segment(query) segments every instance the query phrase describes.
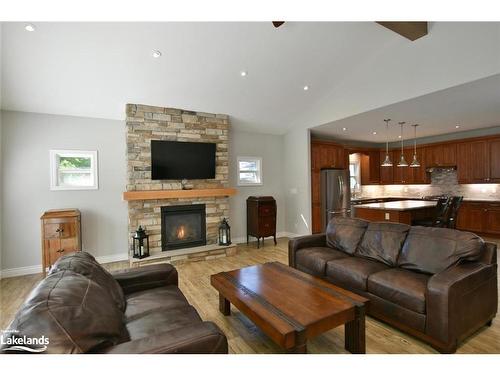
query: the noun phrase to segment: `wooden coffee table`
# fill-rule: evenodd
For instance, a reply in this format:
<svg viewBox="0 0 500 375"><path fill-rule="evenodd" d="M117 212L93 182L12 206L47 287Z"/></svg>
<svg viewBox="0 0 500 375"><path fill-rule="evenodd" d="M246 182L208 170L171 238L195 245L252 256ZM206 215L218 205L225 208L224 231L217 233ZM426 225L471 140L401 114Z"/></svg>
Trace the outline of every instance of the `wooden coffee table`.
<svg viewBox="0 0 500 375"><path fill-rule="evenodd" d="M211 276L211 284L219 293L219 309L225 316L230 315L230 307L231 303L251 320L276 343L290 353L307 353L306 341L309 339L340 325L345 325L345 348L352 353L365 353L365 309L368 299L333 285L321 279L302 272L277 262L266 263L226 272L222 272Z"/></svg>

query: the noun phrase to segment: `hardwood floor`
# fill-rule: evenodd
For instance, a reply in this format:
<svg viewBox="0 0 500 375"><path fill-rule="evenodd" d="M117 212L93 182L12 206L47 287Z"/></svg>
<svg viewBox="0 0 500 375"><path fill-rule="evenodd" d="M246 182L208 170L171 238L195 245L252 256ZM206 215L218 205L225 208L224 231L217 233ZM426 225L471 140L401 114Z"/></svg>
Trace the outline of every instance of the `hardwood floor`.
<svg viewBox="0 0 500 375"><path fill-rule="evenodd" d="M218 309L218 294L210 285L209 275L267 261L279 261L287 265L287 239L279 239L277 246L272 245L272 240L266 240L264 247L257 249L253 242L250 246L238 245L239 253L234 256L205 261L176 265L179 275L179 286L190 302L198 311L204 320L214 321L228 337L230 353L282 353L281 349L269 339L249 320L232 306L232 316L223 316ZM368 316L366 323L366 345L367 353L437 353L430 346ZM35 284L42 279L42 274L0 280L0 329L5 329L18 308ZM460 346L456 353L500 353L500 318L495 318L492 326L483 328ZM347 353L344 348L344 327L339 327L308 341L308 353ZM128 262L118 262L104 265L107 269L114 270L128 267Z"/></svg>

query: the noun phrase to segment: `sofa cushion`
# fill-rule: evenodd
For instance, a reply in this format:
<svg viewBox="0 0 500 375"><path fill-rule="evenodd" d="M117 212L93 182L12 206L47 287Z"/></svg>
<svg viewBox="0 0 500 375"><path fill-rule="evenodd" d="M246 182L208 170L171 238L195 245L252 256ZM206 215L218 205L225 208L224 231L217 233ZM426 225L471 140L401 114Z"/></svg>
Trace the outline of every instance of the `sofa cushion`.
<svg viewBox="0 0 500 375"><path fill-rule="evenodd" d="M338 259L327 262L326 273L327 278L336 285L350 289L352 288L363 291L367 291L367 281L369 276L374 273L389 269L389 267L380 262L362 258L354 257L348 257L346 258Z"/></svg>
<svg viewBox="0 0 500 375"><path fill-rule="evenodd" d="M426 303L425 298L427 287L427 283L430 277L429 275L425 274L398 268L394 268L370 275L367 286L369 292L391 302L395 303L415 312L425 314L426 308Z"/></svg>
<svg viewBox="0 0 500 375"><path fill-rule="evenodd" d="M462 260L472 260L476 259L480 256L484 246L484 241L478 236L472 233L444 228L435 228L414 226L410 229L398 260L398 265L402 268L430 274L438 273Z"/></svg>
<svg viewBox="0 0 500 375"><path fill-rule="evenodd" d="M125 317L127 321L133 320L157 310L166 309L174 309L180 307L184 307L189 305L187 300L177 286L173 285L160 287L137 292L127 295L127 306L125 312Z"/></svg>
<svg viewBox="0 0 500 375"><path fill-rule="evenodd" d="M331 260L347 257L346 253L327 247L310 247L312 248L307 248L297 251L295 260L297 269L318 276L324 276L326 269L326 263Z"/></svg>
<svg viewBox="0 0 500 375"><path fill-rule="evenodd" d="M358 219L343 217L334 217L329 221L326 231L326 242L329 247L340 250L351 255L354 253L368 225L368 221Z"/></svg>
<svg viewBox="0 0 500 375"><path fill-rule="evenodd" d="M127 322L126 327L131 340L135 340L156 335L162 333L202 322L201 318L193 307L189 305L181 307L155 310L131 320L132 321Z"/></svg>
<svg viewBox="0 0 500 375"><path fill-rule="evenodd" d="M363 257L379 261L393 267L396 266L398 257L410 227L409 225L396 223L382 222L373 222L368 225L361 242L357 249L356 254Z"/></svg>
<svg viewBox="0 0 500 375"><path fill-rule="evenodd" d="M123 313L110 298L105 289L91 279L69 270L62 270L49 276L40 282L19 310L8 329L16 332L15 336L41 337L42 335L50 340L45 353L84 353L101 348L117 344L129 340L125 327Z"/></svg>
<svg viewBox="0 0 500 375"><path fill-rule="evenodd" d="M65 270L69 270L86 277L92 280L101 286L107 291L112 299L120 310L125 311L126 303L122 289L118 283L109 272L104 269L95 259L92 255L86 252L76 252L64 256L58 259L54 264L49 273L52 274Z"/></svg>

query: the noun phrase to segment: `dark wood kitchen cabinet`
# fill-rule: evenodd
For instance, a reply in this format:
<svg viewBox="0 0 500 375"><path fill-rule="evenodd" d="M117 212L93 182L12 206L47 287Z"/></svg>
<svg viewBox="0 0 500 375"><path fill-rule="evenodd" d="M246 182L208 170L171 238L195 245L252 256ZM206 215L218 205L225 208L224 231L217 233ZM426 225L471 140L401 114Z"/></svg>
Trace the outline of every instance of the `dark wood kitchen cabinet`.
<svg viewBox="0 0 500 375"><path fill-rule="evenodd" d="M474 232L474 233L495 236L500 236L500 202L463 202L463 203L459 210L457 221L457 229Z"/></svg>
<svg viewBox="0 0 500 375"><path fill-rule="evenodd" d="M81 242L81 215L79 210L75 209L66 209L64 210L50 210L45 212L41 217L42 254L42 263L44 277L46 273L46 269L51 267L57 259L64 255L72 252L81 251L82 247Z"/></svg>
<svg viewBox="0 0 500 375"><path fill-rule="evenodd" d="M394 151L393 166L394 171L393 174L394 184L413 184L413 168L407 167L397 167L398 163L401 157L401 150L397 150L399 151ZM413 151L405 149L403 154L405 159L408 164L410 164L413 158Z"/></svg>
<svg viewBox="0 0 500 375"><path fill-rule="evenodd" d="M376 150L377 151L369 151L360 153L361 185L369 185L380 184L380 155L380 151Z"/></svg>
<svg viewBox="0 0 500 375"><path fill-rule="evenodd" d="M500 182L500 139L494 139L489 141L489 169L490 173L489 177L491 182L495 182L496 183Z"/></svg>
<svg viewBox="0 0 500 375"><path fill-rule="evenodd" d="M425 156L425 164L429 167L438 167L455 166L457 162L457 147L456 143L446 143L448 144L431 145L426 147Z"/></svg>
<svg viewBox="0 0 500 375"><path fill-rule="evenodd" d="M457 163L457 175L459 183L482 183L489 182L489 165L488 140L481 140L483 141L462 142L457 145L458 154Z"/></svg>
<svg viewBox="0 0 500 375"><path fill-rule="evenodd" d="M260 238L265 239L263 238L273 236L275 245L276 245L276 220L277 208L275 199L271 196L251 196L247 198L247 243L248 245L249 236L257 237L257 247L260 248Z"/></svg>
<svg viewBox="0 0 500 375"><path fill-rule="evenodd" d="M311 140L311 180L312 224L312 232L317 233L321 231L320 196L320 170L326 168L348 168L348 156L343 146L330 141L316 140Z"/></svg>
<svg viewBox="0 0 500 375"><path fill-rule="evenodd" d="M393 167L388 167L380 166L380 184L385 185L394 183L394 171ZM386 155L386 151L384 150L385 151L380 151L380 156L381 164L385 159ZM394 164L394 153L393 151L389 151L389 155L391 159L391 160Z"/></svg>

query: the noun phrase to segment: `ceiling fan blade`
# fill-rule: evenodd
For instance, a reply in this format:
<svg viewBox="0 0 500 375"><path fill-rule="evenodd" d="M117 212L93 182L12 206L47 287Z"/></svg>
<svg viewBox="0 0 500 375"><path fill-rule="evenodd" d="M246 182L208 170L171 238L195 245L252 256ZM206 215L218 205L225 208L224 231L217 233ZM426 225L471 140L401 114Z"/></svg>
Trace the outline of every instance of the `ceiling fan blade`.
<svg viewBox="0 0 500 375"><path fill-rule="evenodd" d="M273 24L275 28L277 28L284 24L286 22L284 21L272 21Z"/></svg>

